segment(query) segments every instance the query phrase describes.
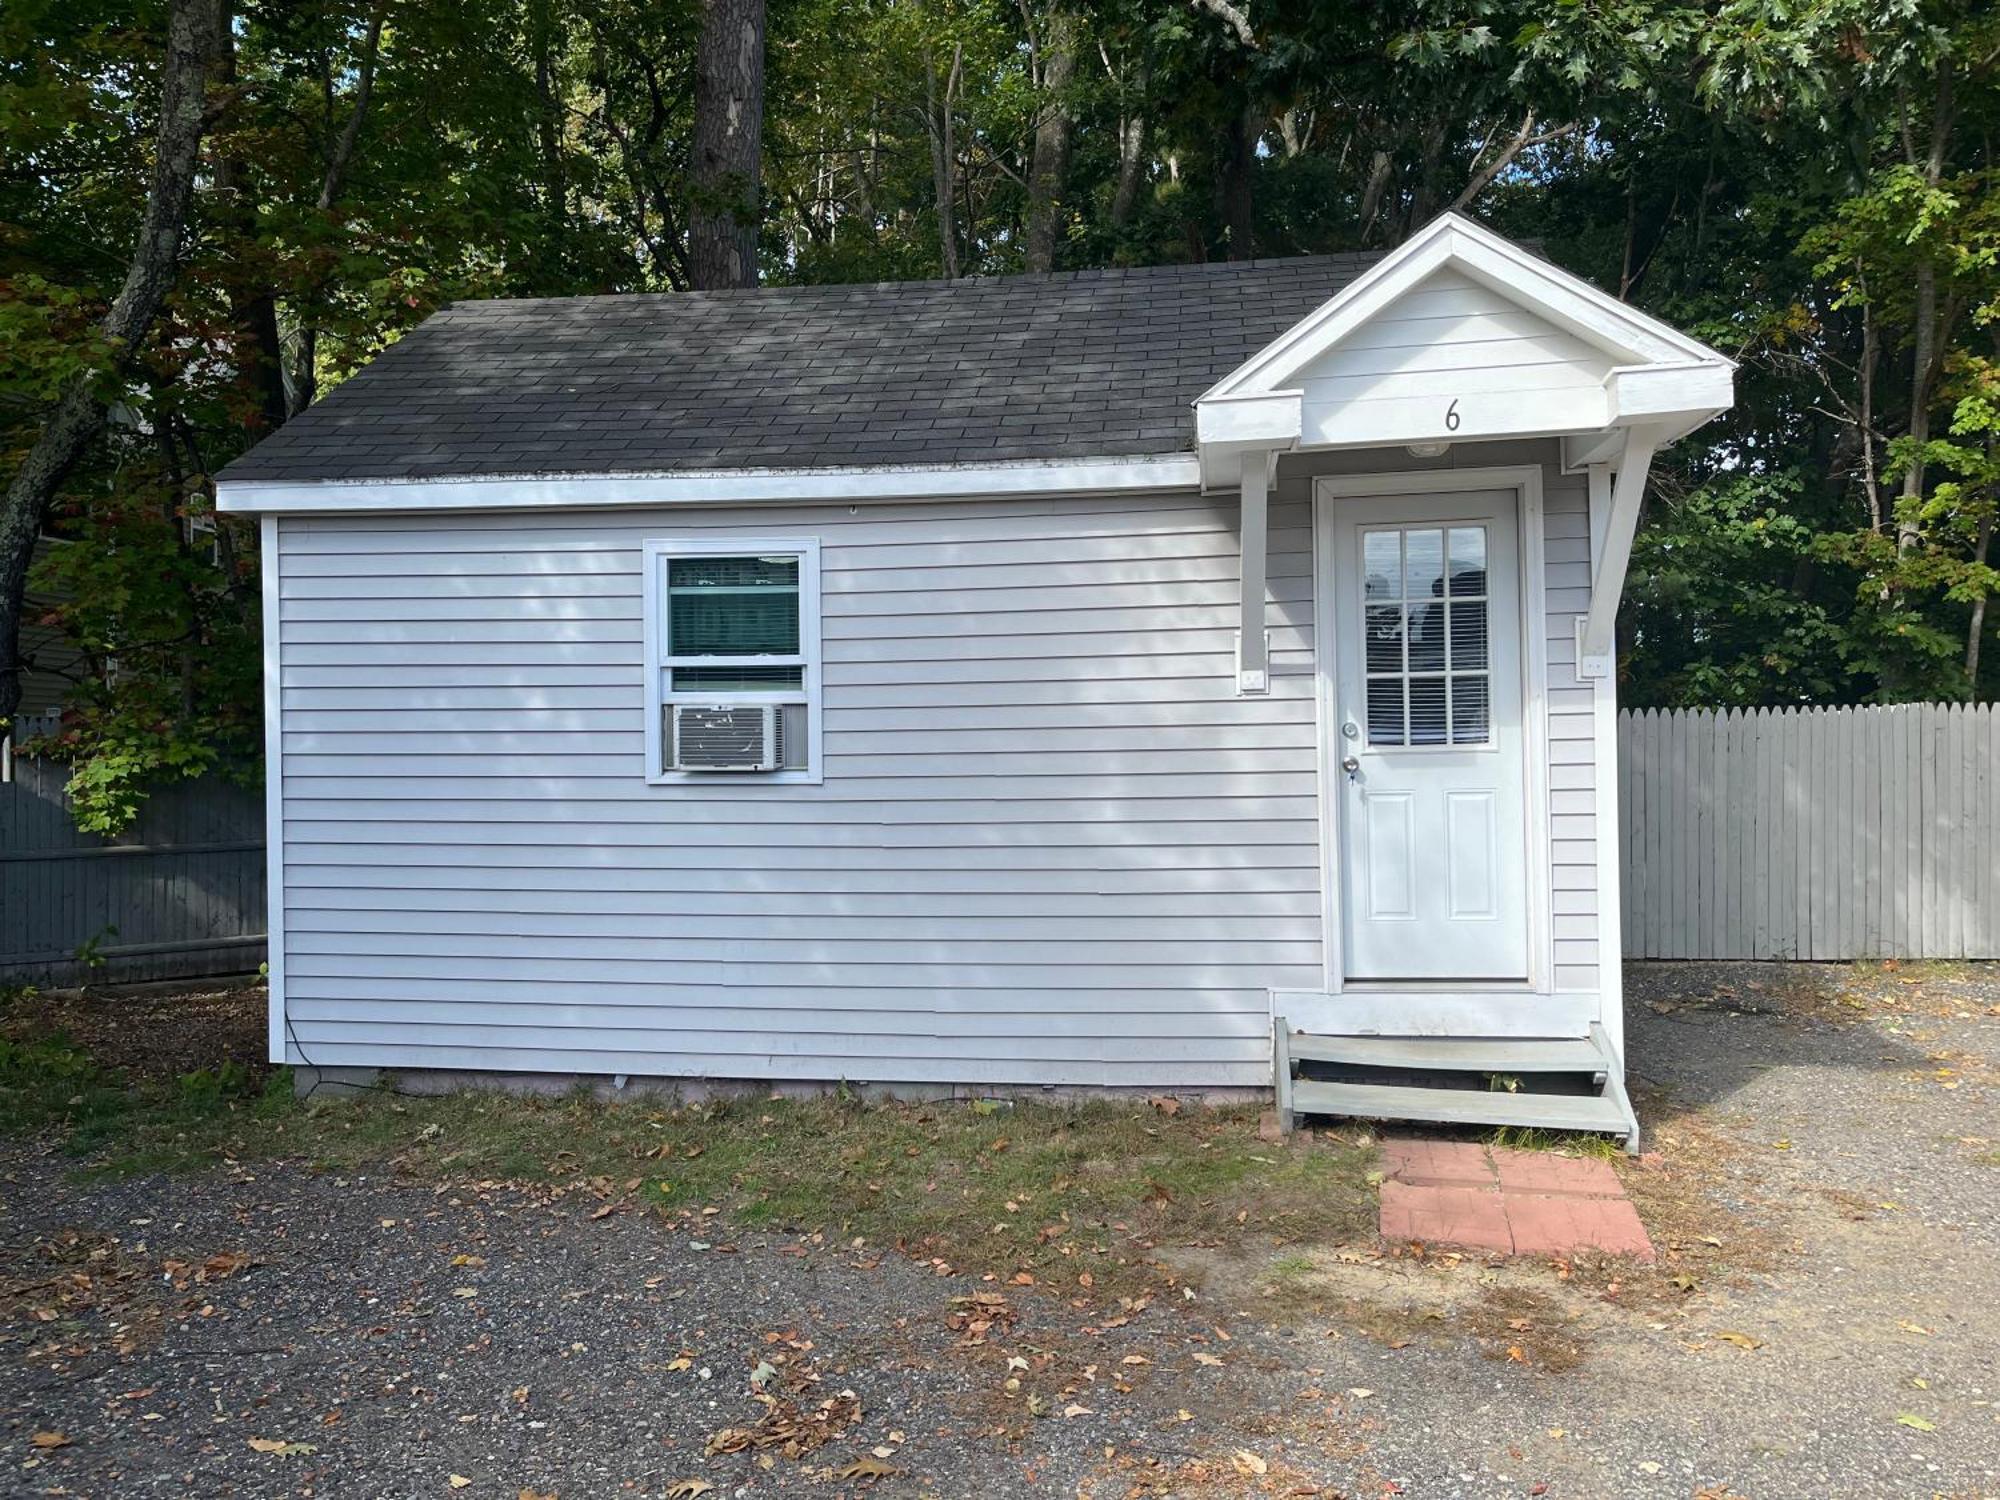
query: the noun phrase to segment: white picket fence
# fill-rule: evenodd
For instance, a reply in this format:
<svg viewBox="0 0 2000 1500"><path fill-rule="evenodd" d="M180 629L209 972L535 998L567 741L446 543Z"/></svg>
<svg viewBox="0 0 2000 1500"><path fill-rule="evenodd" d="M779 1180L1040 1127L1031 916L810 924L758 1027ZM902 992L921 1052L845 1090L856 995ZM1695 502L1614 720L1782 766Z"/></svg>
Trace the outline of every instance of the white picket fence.
<svg viewBox="0 0 2000 1500"><path fill-rule="evenodd" d="M1740 711L1637 711L1619 715L1624 950L1628 958L1691 959L2000 958L2000 706L1955 704Z"/></svg>

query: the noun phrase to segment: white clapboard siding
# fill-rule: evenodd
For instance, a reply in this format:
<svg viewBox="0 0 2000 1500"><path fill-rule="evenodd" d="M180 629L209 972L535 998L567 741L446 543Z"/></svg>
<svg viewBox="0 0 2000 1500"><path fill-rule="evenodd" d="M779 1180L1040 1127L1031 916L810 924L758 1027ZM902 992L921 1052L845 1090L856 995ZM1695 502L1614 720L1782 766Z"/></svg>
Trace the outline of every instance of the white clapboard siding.
<svg viewBox="0 0 2000 1500"><path fill-rule="evenodd" d="M1624 943L1627 957L1670 959L2000 959L2000 707L1932 704L1874 707L1624 713L1619 720Z"/></svg>
<svg viewBox="0 0 2000 1500"><path fill-rule="evenodd" d="M1247 699L1234 692L1236 543L1233 495L638 511L284 518L278 539L287 1017L294 1059L318 1064L984 1084L1258 1085L1268 1080L1268 991L1323 985L1310 477L1384 462L1346 452L1285 462L1272 506L1269 600L1273 693ZM652 536L818 536L824 583L824 785L656 787L642 778L641 543ZM1555 982L1572 990L1597 986L1593 697L1569 668L1570 615L1588 606L1589 546L1582 483L1559 474L1548 442L1470 448L1447 462L1544 466L1551 824L1535 833L1556 891ZM1549 334L1508 315L1434 309L1480 337L1532 351Z"/></svg>
<svg viewBox="0 0 2000 1500"><path fill-rule="evenodd" d="M1267 699L1233 692L1236 550L1234 504L1189 497L718 511L287 519L279 535L288 1021L300 1060L341 1064L986 1083L1261 1083L1268 1072L1268 989L1321 982L1310 518L1303 503L1273 507L1270 618L1277 661L1295 668ZM819 787L648 787L641 772L640 542L649 537L735 534L822 539L826 782Z"/></svg>

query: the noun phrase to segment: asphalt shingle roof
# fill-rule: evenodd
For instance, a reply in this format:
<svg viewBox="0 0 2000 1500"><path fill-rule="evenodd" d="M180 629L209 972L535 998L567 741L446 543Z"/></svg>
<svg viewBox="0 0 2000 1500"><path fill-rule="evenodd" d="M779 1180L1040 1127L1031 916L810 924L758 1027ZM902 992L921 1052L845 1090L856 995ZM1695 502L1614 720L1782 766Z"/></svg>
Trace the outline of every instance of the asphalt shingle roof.
<svg viewBox="0 0 2000 1500"><path fill-rule="evenodd" d="M1193 447L1192 399L1362 273L1377 256L1349 255L969 280L459 303L436 313L368 366L222 471L229 481L274 482L963 463L1174 454Z"/></svg>

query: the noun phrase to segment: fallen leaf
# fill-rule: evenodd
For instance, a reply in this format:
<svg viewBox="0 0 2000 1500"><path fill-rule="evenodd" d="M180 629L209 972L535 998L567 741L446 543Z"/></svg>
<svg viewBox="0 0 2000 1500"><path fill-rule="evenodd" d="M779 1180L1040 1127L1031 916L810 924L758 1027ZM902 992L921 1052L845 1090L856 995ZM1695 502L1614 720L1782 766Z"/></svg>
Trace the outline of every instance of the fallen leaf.
<svg viewBox="0 0 2000 1500"><path fill-rule="evenodd" d="M517 1500L559 1500L555 1492L538 1492L527 1488L523 1488L518 1491Z"/></svg>
<svg viewBox="0 0 2000 1500"><path fill-rule="evenodd" d="M1072 1419L1079 1416L1095 1414L1092 1409L1076 1403L1071 1403L1064 1408L1063 1415L1066 1419Z"/></svg>
<svg viewBox="0 0 2000 1500"><path fill-rule="evenodd" d="M672 1482L664 1492L668 1500L694 1500L700 1496L711 1492L714 1488L713 1484L705 1479L691 1477Z"/></svg>
<svg viewBox="0 0 2000 1500"><path fill-rule="evenodd" d="M448 1477L448 1486L453 1489L463 1489L469 1487L473 1482L469 1477L453 1474Z"/></svg>
<svg viewBox="0 0 2000 1500"><path fill-rule="evenodd" d="M1754 1350L1763 1346L1763 1341L1740 1331L1726 1330L1715 1335L1719 1339L1746 1350Z"/></svg>
<svg viewBox="0 0 2000 1500"><path fill-rule="evenodd" d="M901 1472L899 1468L871 1455L858 1459L837 1471L837 1477L843 1479L872 1479L885 1477Z"/></svg>
<svg viewBox="0 0 2000 1500"><path fill-rule="evenodd" d="M1196 1351L1193 1356L1196 1363L1211 1367L1218 1367L1224 1365L1224 1360L1219 1356L1203 1351Z"/></svg>
<svg viewBox="0 0 2000 1500"><path fill-rule="evenodd" d="M309 1454L316 1452L316 1446L312 1444L275 1439L253 1437L247 1440L248 1446L258 1452L283 1456L293 1456Z"/></svg>
<svg viewBox="0 0 2000 1500"><path fill-rule="evenodd" d="M1895 1419L1897 1423L1922 1432L1932 1432L1936 1430L1936 1424L1914 1413L1899 1413Z"/></svg>
<svg viewBox="0 0 2000 1500"><path fill-rule="evenodd" d="M34 1433L29 1442L38 1449L53 1449L71 1445L71 1439L65 1434L58 1431L42 1430Z"/></svg>
<svg viewBox="0 0 2000 1500"><path fill-rule="evenodd" d="M1357 1399L1368 1399L1374 1395L1373 1389L1355 1387L1348 1390L1349 1395Z"/></svg>
<svg viewBox="0 0 2000 1500"><path fill-rule="evenodd" d="M1232 1456L1233 1464L1239 1473L1248 1476L1262 1476L1268 1472L1268 1465L1264 1459L1249 1450L1238 1448Z"/></svg>

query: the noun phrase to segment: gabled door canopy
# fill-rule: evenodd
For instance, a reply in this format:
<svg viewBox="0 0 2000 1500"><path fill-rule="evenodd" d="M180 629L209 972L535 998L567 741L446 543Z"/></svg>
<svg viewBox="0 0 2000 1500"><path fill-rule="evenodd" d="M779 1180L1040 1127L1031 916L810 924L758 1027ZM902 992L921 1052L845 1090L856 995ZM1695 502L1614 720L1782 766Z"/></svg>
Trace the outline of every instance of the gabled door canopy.
<svg viewBox="0 0 2000 1500"><path fill-rule="evenodd" d="M1566 456L1575 464L1606 461L1622 447L1622 428L1650 427L1658 443L1671 442L1730 406L1734 364L1724 356L1457 214L1444 214L1196 400L1197 450L1205 488L1234 488L1245 452L1461 442L1505 437L1560 436L1577 442ZM1445 381L1438 396L1352 402L1312 397L1299 378L1352 335L1440 272L1452 272L1496 294L1589 352L1589 379L1562 391L1507 389L1453 397Z"/></svg>
<svg viewBox="0 0 2000 1500"><path fill-rule="evenodd" d="M1590 613L1577 619L1577 674L1586 680L1611 674L1614 622L1652 455L1733 404L1733 361L1461 216L1447 212L1196 399L1197 457L1204 489L1240 489L1242 506L1243 584L1239 625L1238 690L1250 694L1268 691L1263 558L1267 504L1277 456L1285 452L1400 446L1436 455L1453 443L1504 438L1559 437L1567 469L1589 471L1594 504L1604 505L1607 521L1595 561ZM1357 368L1326 363L1351 336L1427 286L1499 298L1504 312L1410 315L1411 335L1373 340Z"/></svg>

